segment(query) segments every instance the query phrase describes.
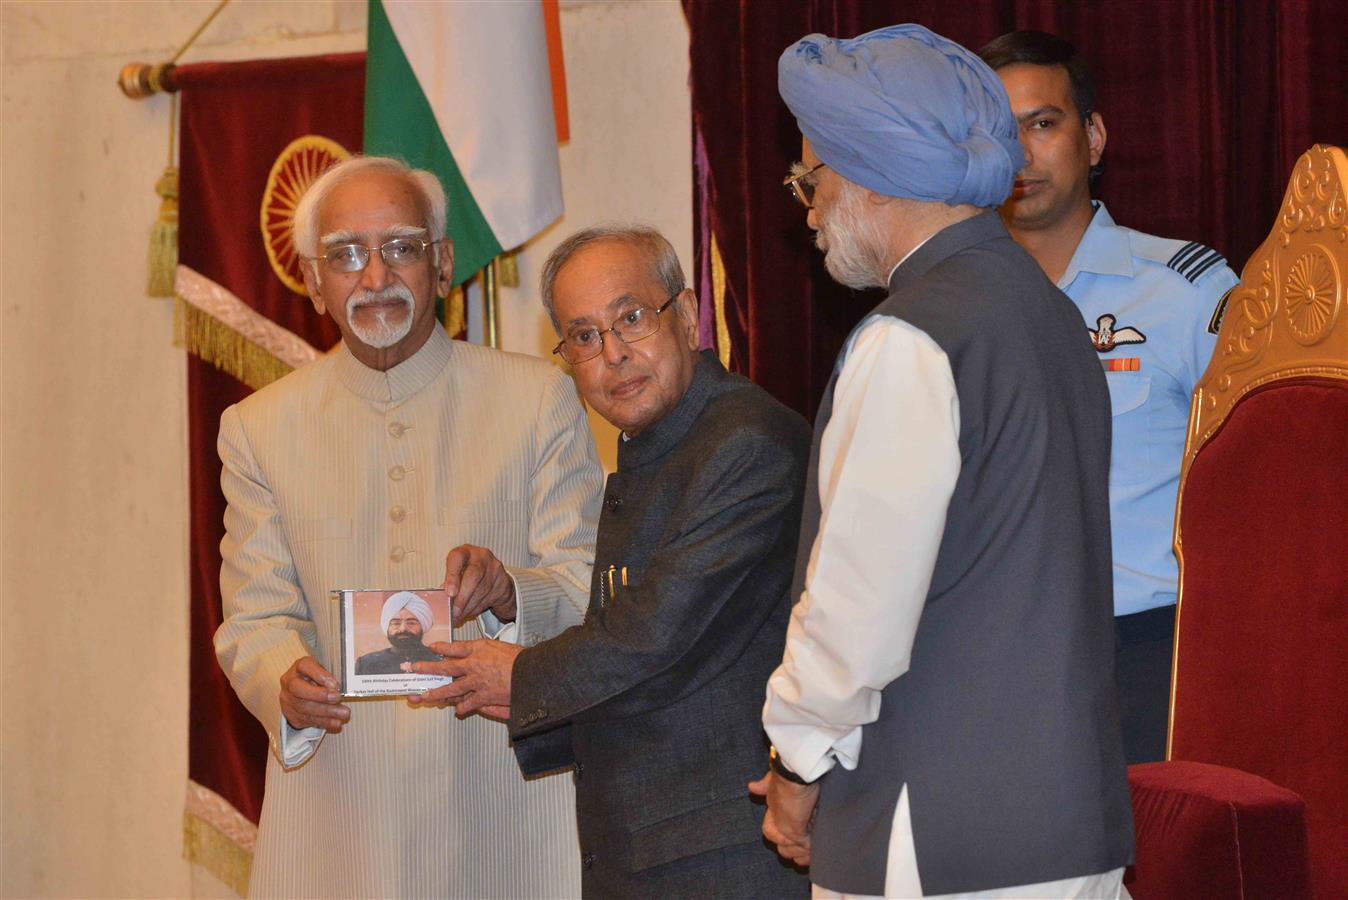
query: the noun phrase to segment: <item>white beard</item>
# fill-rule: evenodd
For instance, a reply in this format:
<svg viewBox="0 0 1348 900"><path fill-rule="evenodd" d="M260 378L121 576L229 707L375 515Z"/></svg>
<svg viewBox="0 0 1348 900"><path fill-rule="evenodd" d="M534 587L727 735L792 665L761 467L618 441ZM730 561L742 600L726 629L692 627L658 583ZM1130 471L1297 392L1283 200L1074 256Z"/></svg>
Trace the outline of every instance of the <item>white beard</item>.
<svg viewBox="0 0 1348 900"><path fill-rule="evenodd" d="M816 236L816 246L825 253L825 267L834 279L844 285L857 290L885 286L887 282L883 253L884 242L875 225L874 220L867 216L862 206L862 190L845 181L837 201L826 218L817 214L819 226Z"/></svg>
<svg viewBox="0 0 1348 900"><path fill-rule="evenodd" d="M374 291L358 289L349 297L346 306L347 322L352 332L361 342L374 349L382 349L395 345L411 331L415 308L415 300L409 288L397 282L380 291ZM357 322L358 307L365 304L394 299L402 301L402 306L374 313L375 324L371 327Z"/></svg>

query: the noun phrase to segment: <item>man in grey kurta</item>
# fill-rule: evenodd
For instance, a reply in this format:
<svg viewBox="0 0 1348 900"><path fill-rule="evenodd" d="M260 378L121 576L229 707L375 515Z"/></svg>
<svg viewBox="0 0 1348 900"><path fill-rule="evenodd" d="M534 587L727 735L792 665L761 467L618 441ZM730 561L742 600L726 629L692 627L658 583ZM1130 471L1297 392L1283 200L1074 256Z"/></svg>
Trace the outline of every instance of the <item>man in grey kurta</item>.
<svg viewBox="0 0 1348 900"><path fill-rule="evenodd" d="M453 249L444 238L445 198L435 177L392 160L356 159L337 166L313 185L297 212L295 231L315 307L335 318L343 334L342 347L224 411L219 440L226 510L221 581L226 618L215 636L217 657L241 700L265 728L272 742L249 894L284 897L563 897L578 894L580 870L569 780L557 777L522 782L502 731L490 723L387 698L342 704L332 669L341 657L340 624L328 592L343 588L447 588L453 596L457 640L489 633L515 640L554 633L581 619L602 481L586 419L569 378L544 361L449 340L434 318L435 292L448 288Z"/></svg>
<svg viewBox="0 0 1348 900"><path fill-rule="evenodd" d="M558 351L572 364L584 398L623 431L616 472L607 480L587 621L550 640L523 649L486 641L432 647L452 658L443 664L416 664L417 671L453 674L457 681L433 695L458 700L460 712L500 705L525 774L574 765L586 897L786 897L807 895L809 882L764 846L758 831L761 812L745 785L760 773L766 745L756 713L767 677L781 655L809 437L807 423L753 384L727 372L709 351L697 352L696 302L667 240L641 228L583 231L559 245L544 270L543 294L563 338Z"/></svg>
<svg viewBox="0 0 1348 900"><path fill-rule="evenodd" d="M1109 400L1100 366L1081 337L1077 310L1008 234L992 207L1005 197L1023 157L1006 95L994 73L965 49L912 24L840 41L812 34L786 50L779 64L779 86L804 135L801 164L792 179L834 277L855 288L888 287L889 295L850 335L821 403L804 509L793 612L783 661L771 678L763 716L777 753L765 790L770 806L763 830L785 856L809 864L818 895L1045 897L1117 897L1132 850L1132 820L1113 690L1108 496Z"/></svg>

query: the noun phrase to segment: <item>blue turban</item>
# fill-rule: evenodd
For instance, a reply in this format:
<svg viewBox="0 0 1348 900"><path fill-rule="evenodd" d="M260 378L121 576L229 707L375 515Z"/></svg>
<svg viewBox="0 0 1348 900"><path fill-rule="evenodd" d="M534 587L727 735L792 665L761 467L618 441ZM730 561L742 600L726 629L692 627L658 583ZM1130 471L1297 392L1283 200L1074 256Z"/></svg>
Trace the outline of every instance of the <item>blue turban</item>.
<svg viewBox="0 0 1348 900"><path fill-rule="evenodd" d="M779 91L820 160L850 181L887 196L987 207L999 204L1009 195L1017 171L1025 165L1017 125L1000 78L979 58L961 46L917 24L899 24L843 41L812 33L786 49L779 60Z"/></svg>

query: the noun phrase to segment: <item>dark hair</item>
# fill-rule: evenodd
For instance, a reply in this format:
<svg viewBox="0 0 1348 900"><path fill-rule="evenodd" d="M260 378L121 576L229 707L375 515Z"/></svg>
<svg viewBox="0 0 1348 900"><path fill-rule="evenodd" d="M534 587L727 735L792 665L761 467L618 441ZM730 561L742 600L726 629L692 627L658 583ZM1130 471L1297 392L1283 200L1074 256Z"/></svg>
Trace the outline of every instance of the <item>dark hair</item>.
<svg viewBox="0 0 1348 900"><path fill-rule="evenodd" d="M1091 114L1095 112L1096 92L1094 77L1088 64L1071 43L1058 36L1046 32L1026 30L1007 33L996 38L978 52L979 57L994 71L1013 64L1025 64L1062 67L1068 74L1074 105L1083 123L1089 124ZM1104 169L1103 160L1090 168L1089 178L1093 181L1100 176Z"/></svg>
<svg viewBox="0 0 1348 900"><path fill-rule="evenodd" d="M1096 92L1094 78L1089 66L1071 43L1055 35L1039 31L1018 31L1004 34L984 46L977 55L991 68L997 70L1009 65L1021 63L1045 66L1062 66L1069 76L1074 103L1081 120L1086 121L1095 109Z"/></svg>

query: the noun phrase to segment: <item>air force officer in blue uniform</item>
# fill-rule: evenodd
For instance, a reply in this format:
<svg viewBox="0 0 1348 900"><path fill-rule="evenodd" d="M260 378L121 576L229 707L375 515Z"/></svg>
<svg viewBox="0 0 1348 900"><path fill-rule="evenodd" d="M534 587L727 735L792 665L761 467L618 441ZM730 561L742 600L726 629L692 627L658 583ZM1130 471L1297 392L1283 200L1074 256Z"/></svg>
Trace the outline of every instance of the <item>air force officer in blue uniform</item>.
<svg viewBox="0 0 1348 900"><path fill-rule="evenodd" d="M1211 356L1226 295L1239 280L1218 252L1201 244L1152 236L1116 224L1103 204L1090 198L1090 184L1099 168L1106 141L1105 123L1095 107L1094 84L1087 64L1065 40L1042 32L1015 32L994 40L979 54L1001 76L1019 124L1026 162L1000 211L1008 230L1080 309L1084 320L1083 338L1092 341L1107 377L1112 411L1113 437L1109 484L1119 685L1126 758L1131 764L1165 757L1171 659L1178 572L1172 546L1175 505L1191 395Z"/></svg>

